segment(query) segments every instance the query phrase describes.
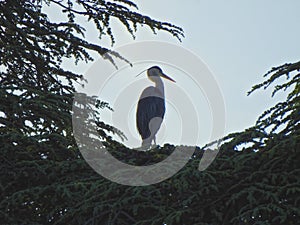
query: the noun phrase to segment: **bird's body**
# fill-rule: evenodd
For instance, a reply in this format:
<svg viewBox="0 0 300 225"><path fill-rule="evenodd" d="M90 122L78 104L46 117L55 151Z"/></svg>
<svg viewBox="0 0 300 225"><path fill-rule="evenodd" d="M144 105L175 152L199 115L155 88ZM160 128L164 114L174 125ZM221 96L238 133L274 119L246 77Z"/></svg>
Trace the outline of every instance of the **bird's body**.
<svg viewBox="0 0 300 225"><path fill-rule="evenodd" d="M159 129L163 120L165 112L165 105L164 86L161 77L163 77L172 81L176 82L164 74L160 68L155 66L147 70L148 78L155 83L155 86L151 86L146 88L142 93L139 100L137 108L136 117L136 122L137 128L142 138L142 148L148 149L151 145L153 140L156 145L156 136L155 136Z"/></svg>
<svg viewBox="0 0 300 225"><path fill-rule="evenodd" d="M155 135L158 131L161 125L165 112L165 104L163 96L159 92L156 87L149 87L144 90L138 103L138 107L136 117L136 121L138 130L143 140L143 146L151 144L151 142L153 139L156 143Z"/></svg>

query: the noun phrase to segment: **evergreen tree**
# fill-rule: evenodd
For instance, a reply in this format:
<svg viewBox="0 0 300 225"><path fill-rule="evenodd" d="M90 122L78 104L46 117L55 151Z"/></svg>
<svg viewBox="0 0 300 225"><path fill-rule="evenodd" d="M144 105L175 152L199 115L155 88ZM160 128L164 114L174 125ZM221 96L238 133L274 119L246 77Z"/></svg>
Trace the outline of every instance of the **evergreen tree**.
<svg viewBox="0 0 300 225"><path fill-rule="evenodd" d="M147 16L138 13L136 4L128 0L108 1L80 0L76 1L64 0L31 0L26 1L12 0L0 1L0 93L1 97L0 112L1 188L1 203L0 221L8 223L19 223L24 224L39 223L44 224L53 220L60 215L65 208L58 204L60 197L53 201L56 193L61 196L57 188L64 183L64 179L68 177L69 167L76 168L82 173L85 169L91 172L82 160L73 137L71 121L71 110L75 83L84 83L82 74L75 73L63 67L62 62L66 59L72 59L76 64L80 61L92 62L91 52L95 52L114 63L114 58L123 58L115 52L96 43L87 42L84 37L85 29L76 22L77 17L84 17L94 24L100 39L104 36L109 36L113 45L115 41L110 22L113 18L118 20L133 37L139 26L148 26L154 33L158 30L165 31L180 39L183 35L182 29L169 23L154 20ZM54 22L44 13L44 8L55 6L59 6L61 11L56 12L65 15L66 21ZM112 142L108 132L121 134L110 126L100 121L98 116L98 135L108 142ZM96 108L109 108L108 104L97 100ZM85 101L94 102L95 99L85 96Z"/></svg>
<svg viewBox="0 0 300 225"><path fill-rule="evenodd" d="M258 89L274 86L274 94L280 91L288 92L286 101L277 104L263 113L255 125L241 132L230 134L224 138L217 159L203 172L198 171L199 162L204 152L198 147L189 163L173 177L154 185L142 187L132 187L120 185L103 178L92 170L80 155L72 134L71 111L75 82L83 83L83 76L63 68L61 63L64 59L73 58L75 62L84 61L91 62L90 52L94 51L103 56L110 56L111 61L119 55L100 45L89 43L84 40L84 28L76 23L76 17L85 16L93 22L101 35L108 35L115 42L109 22L111 18L117 18L133 36L138 26L144 24L154 30L165 30L180 39L183 30L171 24L157 21L133 11L137 7L134 3L126 0L112 1L56 1L52 0L30 1L5 0L0 2L0 97L0 180L0 224L176 224L180 225L261 224L297 224L300 216L300 170L299 166L300 136L299 126L300 114L299 94L300 90L300 62L286 64L272 69L266 75L266 81L253 87L250 93ZM116 130L99 120L97 122L99 128L98 133L104 140L114 156L128 163L139 165L148 165L162 160L174 150L174 146L169 145L147 152L132 151L111 140L109 133ZM43 11L44 5L58 5L67 17L66 21L54 24ZM96 108L100 109L109 108L107 103L97 101ZM84 95L86 101L95 101Z"/></svg>

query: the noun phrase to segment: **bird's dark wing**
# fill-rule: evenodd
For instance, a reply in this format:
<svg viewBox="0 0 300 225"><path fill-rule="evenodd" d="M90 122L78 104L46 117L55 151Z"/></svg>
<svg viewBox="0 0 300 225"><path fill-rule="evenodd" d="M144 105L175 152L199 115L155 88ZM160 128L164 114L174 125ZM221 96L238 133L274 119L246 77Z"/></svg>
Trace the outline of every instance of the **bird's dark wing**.
<svg viewBox="0 0 300 225"><path fill-rule="evenodd" d="M158 117L162 119L161 120L158 125L156 123L157 130L153 132L155 132L159 129L160 125L165 113L165 102L163 98L158 96L154 94L152 95L148 93L153 93L156 91L154 87L150 87L146 89L145 89L140 98L138 103L136 117L136 122L137 128L143 140L149 137L150 137L151 133L149 128L149 124L152 118Z"/></svg>

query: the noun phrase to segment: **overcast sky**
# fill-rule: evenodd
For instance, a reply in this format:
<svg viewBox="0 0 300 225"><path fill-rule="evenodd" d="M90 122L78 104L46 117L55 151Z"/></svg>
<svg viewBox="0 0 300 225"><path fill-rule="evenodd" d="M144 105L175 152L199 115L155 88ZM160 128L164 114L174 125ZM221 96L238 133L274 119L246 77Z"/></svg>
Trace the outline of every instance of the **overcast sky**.
<svg viewBox="0 0 300 225"><path fill-rule="evenodd" d="M224 99L226 111L226 125L225 134L232 132L241 131L254 124L259 115L265 110L283 97L283 95L271 100L270 92L259 91L247 97L246 94L253 85L263 81L263 76L270 68L288 62L294 62L299 60L299 53L300 45L299 40L300 34L299 27L300 19L299 15L300 1L296 0L279 1L263 0L242 1L238 0L220 1L188 0L184 1L174 0L141 0L137 2L140 12L158 20L167 21L182 27L185 32L185 37L181 43L166 32L160 32L156 35L146 28L140 28L136 35L136 40L132 39L125 29L114 23L114 31L116 40L115 49L125 45L147 40L164 41L186 48L198 56L207 66L219 84ZM169 122L163 128L164 132L163 139L158 143L172 142L178 144L176 140L179 134L172 134L171 130L175 130ZM138 144L138 134L135 130L134 107L129 117L132 125L129 129L137 139L127 142L130 147ZM87 36L88 39L110 47L105 39L99 42L93 32L89 32ZM81 65L74 69L80 72L88 73L94 65ZM208 142L209 137L202 135L196 144L202 145ZM167 99L171 92L171 83L165 82ZM175 118L173 114L170 106L165 117ZM175 83L182 88L188 89L188 83ZM120 83L132 82L134 75L128 76L128 80ZM182 75L176 74L167 74L177 79ZM137 101L140 93L136 93L136 99L128 99L128 101ZM199 127L199 129L210 131L210 127ZM164 71L171 73L172 69L165 67ZM182 123L190 118L181 117ZM150 84L145 81L144 89ZM197 105L195 110L202 111ZM55 17L52 10L52 17ZM205 119L205 112L202 119ZM143 65L137 69L142 69Z"/></svg>

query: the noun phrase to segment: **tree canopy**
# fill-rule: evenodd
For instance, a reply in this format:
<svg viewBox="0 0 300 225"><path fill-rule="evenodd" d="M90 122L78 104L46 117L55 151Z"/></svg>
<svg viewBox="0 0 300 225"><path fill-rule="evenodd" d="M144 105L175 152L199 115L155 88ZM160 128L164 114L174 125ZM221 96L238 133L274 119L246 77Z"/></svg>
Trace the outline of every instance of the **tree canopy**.
<svg viewBox="0 0 300 225"><path fill-rule="evenodd" d="M300 170L299 166L300 136L300 103L299 99L300 85L300 62L290 63L271 69L265 76L265 81L253 87L249 94L259 89L273 88L275 94L280 91L288 92L287 99L262 113L256 124L246 130L228 135L223 139L218 156L208 169L202 172L197 169L204 150L198 147L189 163L174 176L158 184L142 187L130 187L111 182L94 172L83 159L73 137L71 120L74 83L83 83L83 76L63 68L62 61L71 57L75 62L93 60L89 54L93 51L113 61L115 57L123 57L100 44L87 42L84 37L85 29L75 22L78 16L84 16L94 23L100 38L104 35L109 35L113 44L115 40L110 24L112 18L119 20L133 36L140 25L147 26L155 32L158 30L165 31L180 39L183 35L182 29L169 23L157 21L147 16L138 13L136 4L128 0L108 1L79 0L75 1L35 0L29 1L5 0L0 2L0 128L0 179L0 220L2 224L158 224L202 224L297 224L300 216ZM169 144L147 152L133 151L112 140L111 132L118 132L97 117L98 133L107 144L112 154L125 162L140 165L146 165L160 161L171 153L175 147ZM54 22L43 12L43 7L59 6L62 14L66 15L66 21ZM96 109L110 109L108 104L97 99ZM95 99L86 98L89 102Z"/></svg>

